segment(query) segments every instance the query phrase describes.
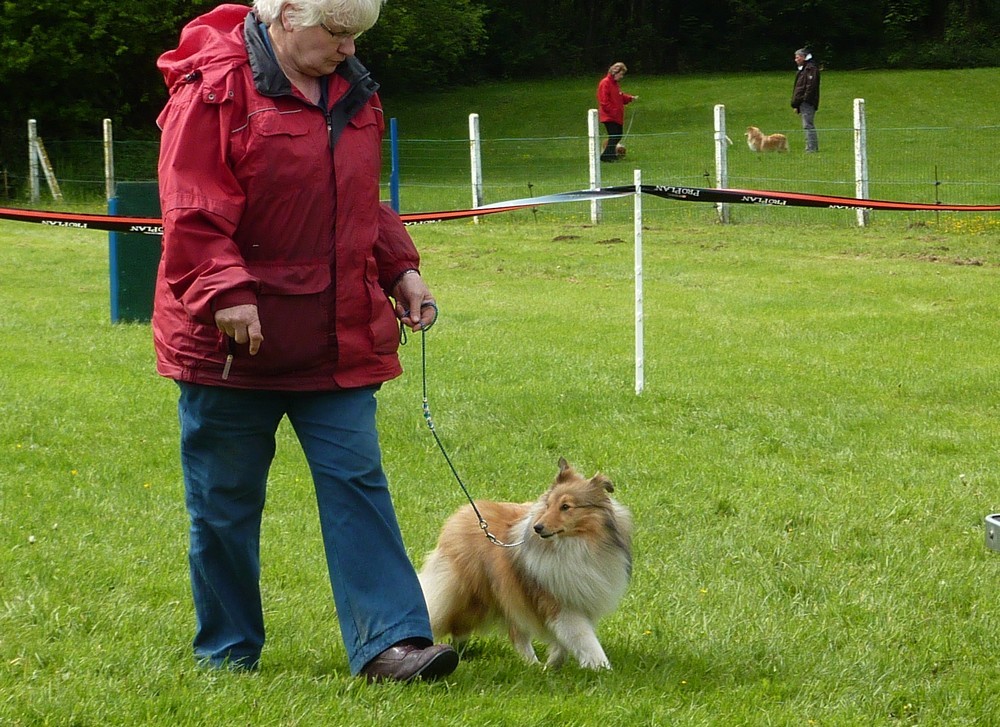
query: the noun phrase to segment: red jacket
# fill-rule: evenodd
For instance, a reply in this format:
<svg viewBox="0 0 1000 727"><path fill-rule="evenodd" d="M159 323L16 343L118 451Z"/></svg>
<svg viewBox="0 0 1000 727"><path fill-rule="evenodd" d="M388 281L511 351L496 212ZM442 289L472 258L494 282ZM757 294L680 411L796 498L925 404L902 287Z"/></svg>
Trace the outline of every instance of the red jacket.
<svg viewBox="0 0 1000 727"><path fill-rule="evenodd" d="M624 106L634 100L634 96L622 92L618 82L609 73L599 82L597 93L599 119L601 123L609 121L624 125Z"/></svg>
<svg viewBox="0 0 1000 727"><path fill-rule="evenodd" d="M324 390L376 385L400 374L398 323L386 292L403 270L419 267L419 255L398 216L379 201L383 115L377 95L371 97L347 125L331 153L325 112L294 91L268 50L259 25L245 6L222 5L184 27L178 48L164 54L158 61L171 95L157 122L162 130L159 177L164 236L154 302L153 327L158 372L166 377L200 384L285 390ZM257 304L264 339L256 356L225 338L213 322L216 309L247 303ZM329 80L329 107L350 87L338 70ZM228 351L235 355L227 381L221 378Z"/></svg>

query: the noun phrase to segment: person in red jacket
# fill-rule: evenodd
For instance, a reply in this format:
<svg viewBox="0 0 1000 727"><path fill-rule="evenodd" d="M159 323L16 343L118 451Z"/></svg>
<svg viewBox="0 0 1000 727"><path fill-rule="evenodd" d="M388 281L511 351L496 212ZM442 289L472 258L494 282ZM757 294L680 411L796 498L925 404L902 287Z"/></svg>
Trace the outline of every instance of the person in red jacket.
<svg viewBox="0 0 1000 727"><path fill-rule="evenodd" d="M615 62L609 68L607 73L598 84L597 93L599 120L605 127L608 134L608 139L600 157L601 161L608 162L618 161L617 148L621 141L623 135L624 119L624 106L639 98L622 92L619 84L627 72L627 66L621 62Z"/></svg>
<svg viewBox="0 0 1000 727"><path fill-rule="evenodd" d="M383 0L256 0L253 7L222 5L186 25L177 46L157 61L171 95L158 120L162 133L158 173L164 233L154 301L153 330L158 372L179 385L180 450L190 528L189 564L196 618L194 653L201 663L220 668L257 669L265 637L260 588L260 529L278 422L287 417L303 450L314 480L321 531L339 624L352 672L373 681L431 679L448 675L457 667L458 655L450 646L434 645L423 595L402 540L383 468L375 418L377 388L402 372L397 353L401 324L417 330L434 323L434 299L419 272L420 257L398 216L379 201L383 115L376 84L355 56L355 37L376 23Z"/></svg>

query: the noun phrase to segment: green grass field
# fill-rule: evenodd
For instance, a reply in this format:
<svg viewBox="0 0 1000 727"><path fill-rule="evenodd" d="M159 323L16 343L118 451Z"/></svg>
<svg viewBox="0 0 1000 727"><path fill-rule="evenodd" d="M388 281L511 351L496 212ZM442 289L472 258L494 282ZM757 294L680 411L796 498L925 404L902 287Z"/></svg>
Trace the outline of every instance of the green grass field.
<svg viewBox="0 0 1000 727"><path fill-rule="evenodd" d="M190 662L192 615L186 575L186 524L177 456L174 386L154 375L148 326L108 324L104 235L0 223L0 380L4 426L0 437L0 724L393 724L401 712L422 724L987 724L998 708L993 654L1000 612L995 597L1000 557L984 548L983 517L997 507L996 325L998 252L992 236L924 233L894 237L848 230L805 236L747 228L649 229L646 248L646 391L633 393L631 252L626 229L456 223L414 229L443 310L439 324L428 334L429 396L436 425L466 483L477 497L530 500L552 479L559 456L612 477L637 520L635 579L621 608L599 631L616 670L598 676L571 666L553 674L523 666L501 637L478 639L455 677L437 685L368 687L349 677L334 622L307 470L289 432L283 430L265 519L264 584L270 639L258 677L200 673ZM407 373L382 391L381 416L385 453L408 546L419 564L445 515L464 501L420 415L420 338L402 351Z"/></svg>
<svg viewBox="0 0 1000 727"><path fill-rule="evenodd" d="M640 98L627 108L626 162L601 167L601 185L632 184L634 169L642 169L644 184L715 187L714 106L725 106L727 133L734 143L728 150L728 187L855 196L853 100L866 100L870 198L926 203L987 204L999 200L997 122L993 107L982 101L994 96L996 69L941 71L824 71L822 103L817 119L822 153L805 156L799 119L788 105L794 68L746 76L721 74L649 77L637 72L626 78L625 89ZM382 93L386 116L397 121L401 211L412 212L466 208L471 204L469 114L479 114L485 203L585 188L589 185L587 112L594 107L597 78L587 77L487 84L478 87L432 92L388 88ZM97 129L91 140L45 140L68 205L101 206L105 187L101 138ZM730 210L733 222L775 225L854 226L854 212L738 205ZM119 182L155 179L156 142L116 134L114 165ZM754 154L747 149L742 135L748 125L789 135L790 154ZM657 216L685 225L710 223L716 218L711 204L661 203ZM547 222L584 222L590 219L588 205L557 205L540 209L531 216ZM876 215L872 222L884 228L940 221L934 213ZM390 198L391 147L386 138L383 198ZM51 206L43 183L43 206Z"/></svg>
<svg viewBox="0 0 1000 727"><path fill-rule="evenodd" d="M993 97L996 69L903 72L826 70L823 74L821 107L817 117L821 154L805 155L800 121L789 105L794 66L787 71L747 75L646 76L631 72L622 87L640 98L626 108L626 163L601 166L602 185L632 184L634 168L641 169L645 183L715 187L714 106L724 105L727 133L734 143L728 150L729 186L854 196L854 99L864 99L866 108L870 194L871 198L930 203L991 203L1000 197L995 171L999 162L996 140L998 125L993 108L980 100ZM387 116L397 118L400 141L401 208L408 212L467 206L470 202L468 115L479 114L485 202L588 187L587 110L595 107L596 78L582 78L496 84L445 92L398 96L389 88L384 99ZM775 224L853 224L853 214L741 206L733 209L733 221ZM790 154L754 154L747 149L743 135L748 125L789 136ZM673 205L662 212L685 224L713 220L710 204ZM928 216L897 216L875 216L879 225L906 224ZM541 213L549 219L565 219L566 209L549 208Z"/></svg>
<svg viewBox="0 0 1000 727"><path fill-rule="evenodd" d="M609 224L598 226L524 214L411 228L441 308L440 322L427 335L429 400L437 431L475 497L528 501L548 485L562 455L588 474L606 472L636 519L634 578L622 605L598 630L615 670L597 675L570 665L555 673L526 667L502 635L475 639L453 677L436 684L369 686L349 676L328 584L308 470L289 429L282 428L264 521L263 585L269 638L259 675L207 673L195 668L190 652L193 618L186 563L187 523L178 458L175 385L155 376L149 325L109 323L107 237L101 233L0 222L0 724L5 725L638 725L988 725L1000 723L997 679L1000 555L985 548L983 517L1000 509L997 324L1000 247L992 217L856 229L840 224L721 226L647 211L645 239L645 392L634 393L631 201L608 202ZM424 423L421 408L421 338L413 335L401 354L407 372L379 394L384 454L406 543L416 564L434 544L441 522L465 500Z"/></svg>

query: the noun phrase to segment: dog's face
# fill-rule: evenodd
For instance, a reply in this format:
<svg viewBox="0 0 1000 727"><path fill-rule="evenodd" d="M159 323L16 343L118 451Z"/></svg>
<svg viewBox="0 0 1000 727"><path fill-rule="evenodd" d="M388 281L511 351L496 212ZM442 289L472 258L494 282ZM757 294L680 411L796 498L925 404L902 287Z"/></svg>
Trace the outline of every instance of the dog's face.
<svg viewBox="0 0 1000 727"><path fill-rule="evenodd" d="M746 131L745 135L748 140L761 137L762 133L758 127L753 126L749 126Z"/></svg>
<svg viewBox="0 0 1000 727"><path fill-rule="evenodd" d="M540 511L533 524L534 532L543 539L555 537L592 536L596 537L604 527L606 512L612 506L608 493L613 492L614 486L608 478L599 472L589 479L578 474L563 458L559 460L559 473L551 487L539 500Z"/></svg>

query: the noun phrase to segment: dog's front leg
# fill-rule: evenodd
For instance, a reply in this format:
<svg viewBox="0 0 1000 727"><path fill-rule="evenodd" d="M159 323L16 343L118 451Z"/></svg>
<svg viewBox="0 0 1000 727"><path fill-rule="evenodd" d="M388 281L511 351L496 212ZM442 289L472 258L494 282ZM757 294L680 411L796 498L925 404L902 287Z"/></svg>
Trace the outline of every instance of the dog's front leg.
<svg viewBox="0 0 1000 727"><path fill-rule="evenodd" d="M563 611L549 625L549 629L558 641L562 648L573 654L582 667L595 670L604 669L610 669L611 665L594 631L594 626L589 619L581 614Z"/></svg>
<svg viewBox="0 0 1000 727"><path fill-rule="evenodd" d="M549 651L546 663L546 669L557 669L561 667L565 661L567 651L558 642L552 642L549 646Z"/></svg>
<svg viewBox="0 0 1000 727"><path fill-rule="evenodd" d="M538 664L539 662L531 640L530 635L511 625L508 632L509 637L517 652L521 655L524 660L530 664Z"/></svg>

